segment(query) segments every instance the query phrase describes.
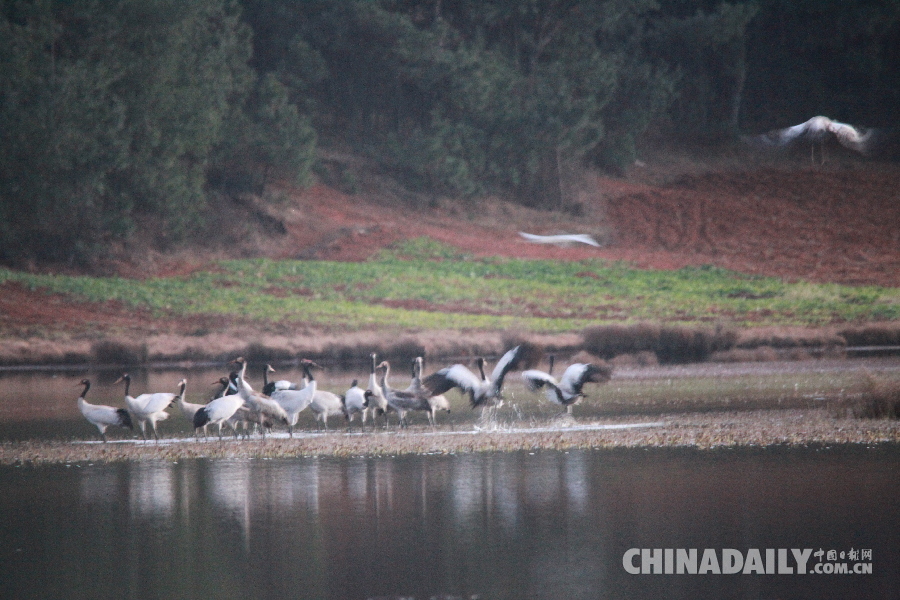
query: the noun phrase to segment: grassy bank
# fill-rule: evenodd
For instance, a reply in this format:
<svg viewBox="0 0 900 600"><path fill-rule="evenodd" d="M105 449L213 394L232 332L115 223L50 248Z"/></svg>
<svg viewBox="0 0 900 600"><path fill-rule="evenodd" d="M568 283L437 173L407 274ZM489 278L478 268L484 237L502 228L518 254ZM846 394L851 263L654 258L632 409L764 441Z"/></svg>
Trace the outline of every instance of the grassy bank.
<svg viewBox="0 0 900 600"><path fill-rule="evenodd" d="M149 322L174 322L178 334L199 338L236 326L248 332L290 336L299 331L336 332L384 331L395 342L399 332L431 331L500 332L549 335L586 331L585 349L604 357L649 350L665 361L702 359L714 352L742 347L736 331L744 329L836 327L851 333L868 329L878 340L900 344L900 289L816 284L745 275L711 267L693 267L670 271L640 270L599 260L568 262L469 257L425 237L401 244L364 263L316 261L233 260L184 276L142 280L33 274L0 269L0 282L61 296L69 303L101 304L143 314ZM95 322L65 325L95 339L112 328L99 317ZM52 336L52 327L31 326L26 332L33 337ZM848 343L847 336L824 345ZM129 336L140 346L140 333ZM7 335L22 336L21 330Z"/></svg>

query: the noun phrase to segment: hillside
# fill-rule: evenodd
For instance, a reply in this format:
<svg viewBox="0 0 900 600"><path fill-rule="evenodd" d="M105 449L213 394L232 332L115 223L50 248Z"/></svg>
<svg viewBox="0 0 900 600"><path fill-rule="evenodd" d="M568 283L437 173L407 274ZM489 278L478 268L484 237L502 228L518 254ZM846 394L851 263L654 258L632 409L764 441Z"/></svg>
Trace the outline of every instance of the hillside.
<svg viewBox="0 0 900 600"><path fill-rule="evenodd" d="M103 270L125 277L172 276L207 268L217 258L260 257L360 261L401 240L426 236L474 255L569 260L596 258L627 262L641 268L670 269L690 265L713 265L744 273L816 282L900 287L900 166L846 159L815 167L799 157L747 166L737 159L714 167L662 157L647 167L634 167L624 178L585 176L574 193L578 203L574 210L549 212L530 209L495 198L467 201L427 199L402 190L388 178L357 167L353 194L320 183L307 189L272 188L266 200L250 197L220 208L216 227L233 231L221 241L166 252L122 248L111 252ZM162 320L115 303L73 304L63 298L12 283L0 284L0 360L9 363L42 361L70 354L91 354L91 346L107 332L139 339L156 338L147 348L151 357L158 346L179 347L178 337L199 329L196 320ZM360 332L343 341L340 334L315 332L314 327L297 338L266 339L268 344L285 348L374 341ZM529 244L517 234L521 231L540 234L591 233L603 247L560 247ZM221 324L219 328L228 338L215 342L225 348L249 342L237 332L241 324ZM79 342L59 347L73 329L80 329ZM497 341L487 335L482 345L497 345ZM94 333L83 333L87 323Z"/></svg>
<svg viewBox="0 0 900 600"><path fill-rule="evenodd" d="M479 256L495 255L566 260L597 258L627 261L640 267L664 269L709 264L745 273L822 282L896 287L900 284L900 167L881 164L847 163L833 167L812 167L801 163L783 168L767 166L751 170L727 170L669 175L670 179L655 183L662 173L635 168L628 178L590 177L577 195L582 215L531 210L497 200L439 203L431 210L415 210L396 200L366 192L351 196L323 186L287 193L289 201L271 214L283 224L286 234L272 237L263 249L269 256L361 261L380 249L401 239L426 235ZM517 235L519 231L542 234L591 233L604 247L561 248L530 244Z"/></svg>
<svg viewBox="0 0 900 600"><path fill-rule="evenodd" d="M825 165L811 165L803 154L774 162L751 162L742 156L714 165L662 157L653 165L634 167L621 179L587 174L571 193L578 208L564 212L535 210L495 198L464 200L425 197L408 192L389 179L355 164L355 194L319 183L305 190L273 186L266 201L251 197L222 207L213 231L222 231L224 243L198 246L167 253L130 249L113 253L106 270L130 277L176 273L193 269L217 257L262 257L359 261L400 240L428 236L472 254L563 260L594 258L625 261L642 268L666 269L692 265L713 265L744 273L816 282L900 287L900 164L866 162L847 157ZM563 248L531 244L517 234L521 231L540 234L589 233L604 245L599 249L587 246ZM345 168L354 161L343 156Z"/></svg>

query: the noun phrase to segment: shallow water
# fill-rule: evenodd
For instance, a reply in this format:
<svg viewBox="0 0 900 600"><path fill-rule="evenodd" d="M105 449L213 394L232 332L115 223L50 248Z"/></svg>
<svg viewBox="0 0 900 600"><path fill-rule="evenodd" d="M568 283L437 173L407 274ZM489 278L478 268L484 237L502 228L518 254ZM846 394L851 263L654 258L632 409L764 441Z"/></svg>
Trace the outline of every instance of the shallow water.
<svg viewBox="0 0 900 600"><path fill-rule="evenodd" d="M272 597L347 599L388 598L576 599L623 598L891 598L900 597L900 455L895 448L844 448L833 449L657 450L578 451L380 458L153 462L0 468L0 598L239 598ZM629 548L716 549L777 549L872 550L872 574L860 575L652 575L631 575L623 568L623 556Z"/></svg>
<svg viewBox="0 0 900 600"><path fill-rule="evenodd" d="M573 409L576 421L587 421L615 414L659 414L659 407L670 401L672 410L699 397L717 396L734 398L721 405L731 409L767 407L775 396L779 407L815 407L823 397L852 391L863 384L865 372L900 380L900 359L896 358L860 361L811 361L790 363L712 364L616 370L612 381L603 385L587 384L588 399ZM122 370L72 368L68 369L0 369L0 442L33 439L98 439L97 430L80 415L75 402L82 389L78 382L85 377L94 382L87 398L89 402L123 407L124 384L115 384ZM226 367L194 367L132 370L132 395L153 391L176 391L180 378L188 379L186 401L205 404L219 388L212 383L227 373ZM508 377L503 391L508 403L498 414L501 424L510 427L543 425L553 421L561 409L543 399L543 395L526 391L517 373ZM364 386L368 380L368 365L329 366L315 374L320 388L341 394L348 389L355 378ZM481 413L470 409L466 398L454 390L446 395L452 406L451 414L438 413L438 423L446 430L472 430ZM158 428L163 437L191 435L191 428L175 406ZM274 377L297 381L302 375L296 367L279 365ZM313 430L317 428L310 411L302 411L297 429ZM391 380L397 388L407 386L409 373L395 368ZM110 428L108 433L112 439L140 438L139 433ZM254 368L247 379L258 389L262 388L261 368ZM427 421L423 412L410 416L412 424L425 427ZM343 420L333 416L330 421L331 428L344 428ZM616 409L614 405L621 400L625 408Z"/></svg>

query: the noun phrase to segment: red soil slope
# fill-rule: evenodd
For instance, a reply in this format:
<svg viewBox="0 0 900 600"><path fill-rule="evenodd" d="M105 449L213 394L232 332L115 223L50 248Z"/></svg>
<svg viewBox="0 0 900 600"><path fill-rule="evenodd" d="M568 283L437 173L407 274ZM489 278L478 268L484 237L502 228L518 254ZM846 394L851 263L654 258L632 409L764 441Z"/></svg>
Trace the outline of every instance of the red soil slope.
<svg viewBox="0 0 900 600"><path fill-rule="evenodd" d="M290 207L280 215L289 233L269 251L279 257L296 256L336 260L359 260L400 239L428 236L477 255L496 255L567 260L595 257L626 261L646 268L676 268L687 265L709 264L748 273L819 282L900 286L900 168L862 165L851 169L762 170L750 172L723 172L686 176L664 186L600 178L592 180L592 189L580 195L584 214L582 218L530 210L493 200L424 210L392 206L364 196L349 196L320 185L293 195ZM528 243L517 232L546 233L591 233L606 245L599 249L587 246L563 248Z"/></svg>
<svg viewBox="0 0 900 600"><path fill-rule="evenodd" d="M495 199L466 202L434 201L425 209L372 189L352 196L321 185L300 191L282 190L282 203L253 203L269 223L280 222L285 233L261 232L238 248L241 256L257 255L353 261L365 259L382 248L403 239L428 236L479 256L494 255L561 260L597 258L626 261L643 268L677 268L688 265L715 265L745 273L783 277L787 279L862 285L900 286L900 166L866 163L820 167L801 166L747 170L729 169L670 178L667 183L650 183L647 176L623 179L593 178L578 192L581 216L533 210ZM178 330L178 324L163 324L115 305L79 306L14 285L0 285L0 331L28 337L32 328L44 326L79 332L87 322L144 330ZM119 274L135 277L182 274L207 265L214 256L192 251L175 255L144 253L141 257L116 263ZM531 244L518 235L519 230L539 234L590 233L604 244L601 249L583 245L566 248Z"/></svg>

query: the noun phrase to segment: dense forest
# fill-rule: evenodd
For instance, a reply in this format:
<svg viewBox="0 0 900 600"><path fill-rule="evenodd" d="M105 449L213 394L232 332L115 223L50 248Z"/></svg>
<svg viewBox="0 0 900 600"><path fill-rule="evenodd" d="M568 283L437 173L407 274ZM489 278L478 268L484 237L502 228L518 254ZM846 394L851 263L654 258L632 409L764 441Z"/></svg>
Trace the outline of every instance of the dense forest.
<svg viewBox="0 0 900 600"><path fill-rule="evenodd" d="M26 260L88 263L112 241L128 240L142 224L152 220L175 242L201 231L214 197L262 190L275 177L305 184L315 175L318 149L333 148L365 156L411 188L459 197L497 192L533 206L558 207L562 174L573 166L615 171L632 162L642 139L664 139L671 143L723 143L746 131L759 131L799 123L818 113L864 126L893 127L900 113L900 0L757 0L751 1L617 0L0 0L0 261L13 264Z"/></svg>

